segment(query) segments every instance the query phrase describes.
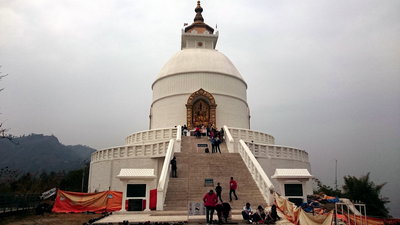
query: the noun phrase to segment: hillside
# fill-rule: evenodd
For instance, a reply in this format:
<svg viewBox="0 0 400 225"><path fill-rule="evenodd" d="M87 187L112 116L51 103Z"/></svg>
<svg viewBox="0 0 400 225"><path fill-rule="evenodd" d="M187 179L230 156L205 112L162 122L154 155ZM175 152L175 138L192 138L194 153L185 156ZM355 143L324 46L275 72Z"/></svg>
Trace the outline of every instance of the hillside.
<svg viewBox="0 0 400 225"><path fill-rule="evenodd" d="M61 144L55 136L48 136L40 134L31 134L31 135L13 138L13 143L6 139L0 139L0 164L0 168L7 167L11 169L15 169L21 172L29 172L33 173L38 172L42 172L59 171L64 170L66 171L79 168L83 166L85 160L89 160L91 153L96 150L86 146L78 145L68 146Z"/></svg>

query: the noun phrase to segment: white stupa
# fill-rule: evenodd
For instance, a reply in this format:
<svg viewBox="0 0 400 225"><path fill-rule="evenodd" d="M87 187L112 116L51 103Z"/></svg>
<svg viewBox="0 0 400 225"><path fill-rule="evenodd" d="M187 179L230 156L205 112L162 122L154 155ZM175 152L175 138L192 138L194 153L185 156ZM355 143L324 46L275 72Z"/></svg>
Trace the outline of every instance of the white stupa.
<svg viewBox="0 0 400 225"><path fill-rule="evenodd" d="M250 118L246 92L248 86L238 71L230 60L223 54L215 49L218 38L218 32L214 32L214 29L205 24L201 13L203 9L199 5L195 10L197 14L192 25L185 27L182 32L181 50L172 57L168 61L161 70L152 86L153 92L153 100L150 112L150 129L162 128L186 124L191 128L202 124L206 126L212 124L218 127L226 125L243 128L249 128L250 124ZM200 106L204 106L204 112L196 111Z"/></svg>
<svg viewBox="0 0 400 225"><path fill-rule="evenodd" d="M147 199L145 209L149 209L150 195L150 190L157 190L157 210L163 210L169 181L168 176L170 168L169 163L174 154L181 152L181 142L190 137L182 137L181 125L186 124L189 129L202 125L215 127L219 129L223 128L225 135L224 145L227 150L227 154L240 154L250 173L267 203L271 203L275 191L294 200L299 199L304 200L307 194L312 194L311 184L310 165L307 152L295 148L276 145L274 137L266 133L250 130L250 114L247 99L247 85L240 73L226 56L216 49L218 37L218 32L206 24L202 16L202 10L199 1L195 9L196 15L193 23L182 30L181 45L181 50L171 57L163 67L152 85L153 98L150 110L150 126L149 130L134 133L126 137L124 145L99 150L92 154L89 183L89 192L109 190L122 191L125 199ZM123 201L123 211L125 208L125 201ZM204 137L205 143L209 141Z"/></svg>

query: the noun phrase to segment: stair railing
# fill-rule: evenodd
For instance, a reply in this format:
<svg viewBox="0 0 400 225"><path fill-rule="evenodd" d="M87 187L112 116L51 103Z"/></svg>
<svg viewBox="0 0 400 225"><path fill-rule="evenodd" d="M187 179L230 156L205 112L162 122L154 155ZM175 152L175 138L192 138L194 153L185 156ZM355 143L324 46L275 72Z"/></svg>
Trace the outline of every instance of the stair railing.
<svg viewBox="0 0 400 225"><path fill-rule="evenodd" d="M335 203L334 219L336 224L340 224L341 220L337 215L340 214L346 216L349 223L348 224L360 225L364 225L368 224L368 219L366 213L366 205L361 203L354 203L349 200L350 199L340 198L340 202ZM357 205L358 209L356 207Z"/></svg>
<svg viewBox="0 0 400 225"><path fill-rule="evenodd" d="M157 189L157 203L156 210L163 210L166 195L169 181L170 167L170 161L171 161L174 154L174 146L175 140L171 139L168 146L167 153L166 153L163 165L158 184Z"/></svg>
<svg viewBox="0 0 400 225"><path fill-rule="evenodd" d="M181 147L182 131L182 127L183 126L179 125L177 127L176 142L174 146L174 152L181 152Z"/></svg>
<svg viewBox="0 0 400 225"><path fill-rule="evenodd" d="M274 187L272 183L269 179L259 163L256 159L253 154L250 150L249 148L243 140L239 141L238 149L239 153L250 172L253 178L261 192L261 193L265 200L269 205L272 205L274 201Z"/></svg>
<svg viewBox="0 0 400 225"><path fill-rule="evenodd" d="M168 187L169 179L169 175L171 171L170 162L171 161L173 157L175 152L180 152L181 150L182 127L178 124L177 129L176 139L171 139L168 146L164 161L157 188L157 204L156 209L159 210L163 210L166 195Z"/></svg>
<svg viewBox="0 0 400 225"><path fill-rule="evenodd" d="M223 127L224 131L225 141L227 148L229 152L230 153L234 153L235 151L235 145L234 140L229 130L229 129L225 124Z"/></svg>

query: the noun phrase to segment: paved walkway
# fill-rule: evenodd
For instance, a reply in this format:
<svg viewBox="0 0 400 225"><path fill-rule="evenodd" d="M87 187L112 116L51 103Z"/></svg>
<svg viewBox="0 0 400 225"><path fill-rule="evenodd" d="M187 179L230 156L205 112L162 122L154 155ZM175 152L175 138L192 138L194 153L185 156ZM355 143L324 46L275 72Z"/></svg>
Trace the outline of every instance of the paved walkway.
<svg viewBox="0 0 400 225"><path fill-rule="evenodd" d="M190 216L186 215L181 211L157 211L155 212L127 212L123 213L117 212L94 223L95 224L116 224L120 223L124 221L129 221L129 223L143 223L148 221L152 223L159 222L175 223L182 222L187 222L193 224L205 224L205 215L198 215ZM239 214L233 214L231 221L234 223L243 224L242 216ZM283 217L285 216L279 215L283 218L275 224L279 225L293 225ZM217 219L217 215L214 213L214 219Z"/></svg>

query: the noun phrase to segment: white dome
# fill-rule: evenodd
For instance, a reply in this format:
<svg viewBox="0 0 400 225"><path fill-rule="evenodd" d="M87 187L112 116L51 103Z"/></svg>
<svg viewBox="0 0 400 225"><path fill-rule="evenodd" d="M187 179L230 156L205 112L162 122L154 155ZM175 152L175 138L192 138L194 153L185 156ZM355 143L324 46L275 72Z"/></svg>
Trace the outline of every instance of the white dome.
<svg viewBox="0 0 400 225"><path fill-rule="evenodd" d="M166 76L175 74L191 72L211 72L220 73L233 76L238 78L244 82L242 77L239 72L228 58L223 54L217 51L212 49L196 48L188 48L180 51L173 56L164 66L161 70L156 79L156 81Z"/></svg>

